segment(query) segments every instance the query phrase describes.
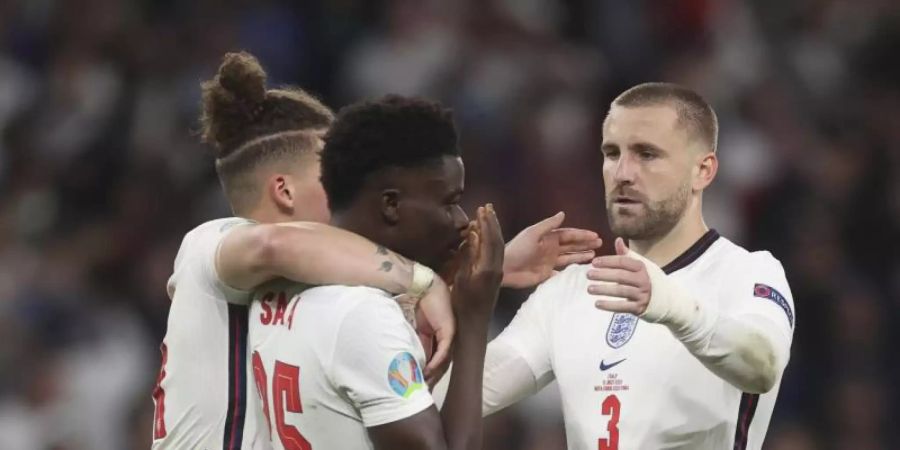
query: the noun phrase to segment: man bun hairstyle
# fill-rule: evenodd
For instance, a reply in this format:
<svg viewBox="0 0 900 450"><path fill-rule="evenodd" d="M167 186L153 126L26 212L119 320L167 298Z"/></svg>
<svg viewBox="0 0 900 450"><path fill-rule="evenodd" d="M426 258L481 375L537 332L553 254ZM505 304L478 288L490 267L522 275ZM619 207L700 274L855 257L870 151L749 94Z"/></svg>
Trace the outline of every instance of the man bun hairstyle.
<svg viewBox="0 0 900 450"><path fill-rule="evenodd" d="M698 93L686 87L672 83L652 82L637 85L625 91L614 100L612 104L627 107L655 106L662 104L668 104L674 107L678 115L679 123L684 126L697 137L713 152L717 151L718 128L718 121L716 113L708 102Z"/></svg>
<svg viewBox="0 0 900 450"><path fill-rule="evenodd" d="M355 103L341 109L325 138L325 145L321 155L322 182L332 211L339 211L349 206L357 196L368 177L390 167L419 167L437 163L445 156L459 156L458 137L451 110L438 103L420 98L389 95L376 99Z"/></svg>
<svg viewBox="0 0 900 450"><path fill-rule="evenodd" d="M252 55L244 51L225 54L215 77L202 83L201 137L203 142L210 144L215 150L217 172L235 211L251 206L257 198L260 190L252 176L252 170L264 163L299 157L318 149L317 133L325 130L334 119L334 113L317 99L301 89L290 87L275 89L266 89L267 75L257 59Z"/></svg>

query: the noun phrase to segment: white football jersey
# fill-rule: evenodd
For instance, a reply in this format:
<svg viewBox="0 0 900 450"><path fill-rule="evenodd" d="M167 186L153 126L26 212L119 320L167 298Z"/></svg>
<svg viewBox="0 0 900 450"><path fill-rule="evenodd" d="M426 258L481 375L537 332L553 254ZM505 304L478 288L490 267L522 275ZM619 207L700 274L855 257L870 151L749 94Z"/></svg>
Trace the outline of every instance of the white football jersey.
<svg viewBox="0 0 900 450"><path fill-rule="evenodd" d="M247 328L249 293L230 288L221 281L216 270L215 261L219 245L228 232L236 226L253 223L243 218L226 218L206 222L186 234L176 258L173 273L168 283L168 291L172 301L168 317L167 332L162 344L162 365L153 395L155 406L152 448L156 450L169 449L199 449L208 450L271 449L267 436L260 434L254 415L246 413L259 408L256 395L247 395L252 386L248 381Z"/></svg>
<svg viewBox="0 0 900 450"><path fill-rule="evenodd" d="M560 389L569 449L692 449L760 449L772 414L784 367L780 367L776 387L764 395L744 393L703 366L665 326L642 321L634 315L608 312L594 308L594 297L587 293L589 265L574 265L541 285L523 305L509 326L490 345L487 351L510 348L527 362L540 385L556 378ZM721 313L747 320L771 321L779 332L774 340L788 352L792 338L794 323L793 301L781 264L767 252L748 252L711 230L682 255L662 269L700 300L715 305Z"/></svg>
<svg viewBox="0 0 900 450"><path fill-rule="evenodd" d="M255 382L274 449L327 449L331 450L372 448L366 428L393 422L412 416L431 406L433 402L422 373L425 354L414 328L407 323L397 302L384 291L366 287L326 286L303 290L304 286L284 281L270 283L255 293L250 312L250 349Z"/></svg>

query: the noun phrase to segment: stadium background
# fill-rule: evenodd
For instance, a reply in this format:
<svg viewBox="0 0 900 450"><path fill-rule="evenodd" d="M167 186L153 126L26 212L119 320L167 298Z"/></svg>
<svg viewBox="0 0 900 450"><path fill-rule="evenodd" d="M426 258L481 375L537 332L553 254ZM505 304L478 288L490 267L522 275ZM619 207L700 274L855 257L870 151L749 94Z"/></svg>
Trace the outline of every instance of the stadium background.
<svg viewBox="0 0 900 450"><path fill-rule="evenodd" d="M0 449L147 449L152 413L151 395L168 306L164 285L182 234L201 221L228 214L208 154L196 137L200 81L213 75L223 51L242 48L258 54L274 83L293 83L313 91L335 108L362 97L392 92L436 97L455 107L468 171L467 206L494 200L508 237L539 218L565 209L570 225L596 229L607 237L599 154L600 125L609 99L641 80L668 80L695 87L713 102L721 121L719 177L705 196L708 224L749 249L770 249L785 265L799 314L792 354L767 442L767 449L898 449L897 337L900 302L900 2L889 0L628 1L608 0L434 0L232 1L0 0L0 415ZM552 391L489 421L487 449L564 449L561 419ZM496 328L508 322L527 292L506 292L498 307Z"/></svg>

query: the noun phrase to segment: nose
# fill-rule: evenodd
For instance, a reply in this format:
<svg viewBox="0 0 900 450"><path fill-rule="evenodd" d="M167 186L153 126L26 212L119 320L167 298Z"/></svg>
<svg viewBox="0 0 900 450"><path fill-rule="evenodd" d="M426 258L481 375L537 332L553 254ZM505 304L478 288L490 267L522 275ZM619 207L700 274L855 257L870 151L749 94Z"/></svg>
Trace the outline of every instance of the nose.
<svg viewBox="0 0 900 450"><path fill-rule="evenodd" d="M636 172L636 167L637 165L628 154L624 154L616 162L613 174L613 178L616 185L625 184L633 184Z"/></svg>
<svg viewBox="0 0 900 450"><path fill-rule="evenodd" d="M469 219L467 215L463 209L459 206L455 206L453 209L452 214L453 225L457 231L461 234L468 228L469 223Z"/></svg>

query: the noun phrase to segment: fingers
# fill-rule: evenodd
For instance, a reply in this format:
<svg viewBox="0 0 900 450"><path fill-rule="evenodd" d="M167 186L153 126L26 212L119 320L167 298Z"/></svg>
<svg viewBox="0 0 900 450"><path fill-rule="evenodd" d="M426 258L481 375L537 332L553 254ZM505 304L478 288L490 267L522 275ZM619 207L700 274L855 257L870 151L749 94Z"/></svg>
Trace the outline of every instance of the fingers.
<svg viewBox="0 0 900 450"><path fill-rule="evenodd" d="M628 248L625 244L623 238L619 237L615 240L615 245L616 253L619 255L626 255L628 252Z"/></svg>
<svg viewBox="0 0 900 450"><path fill-rule="evenodd" d="M611 283L602 283L589 285L587 289L589 294L613 297L618 297L626 299L635 299L639 298L641 292L638 287Z"/></svg>
<svg viewBox="0 0 900 450"><path fill-rule="evenodd" d="M565 218L565 212L559 212L553 216L543 219L543 220L528 227L529 230L536 233L541 236L553 231L561 226Z"/></svg>
<svg viewBox="0 0 900 450"><path fill-rule="evenodd" d="M599 237L597 233L593 231L573 228L561 228L553 231L557 236L560 247L560 251L566 253L589 250L595 250L601 247L603 241Z"/></svg>
<svg viewBox="0 0 900 450"><path fill-rule="evenodd" d="M449 359L446 364L441 366L433 371L432 371L430 375L426 375L425 380L428 386L430 391L433 391L437 384L448 370L450 363Z"/></svg>
<svg viewBox="0 0 900 450"><path fill-rule="evenodd" d="M610 300L597 300L595 303L595 308L603 310L613 312L628 313L636 315L640 315L640 307L634 302Z"/></svg>
<svg viewBox="0 0 900 450"><path fill-rule="evenodd" d="M470 226L463 247L463 257L461 262L461 266L470 265L477 261L480 251L481 239L479 221L475 219ZM477 214L480 216L482 208L479 207Z"/></svg>
<svg viewBox="0 0 900 450"><path fill-rule="evenodd" d="M555 268L561 269L572 264L582 264L590 262L595 256L595 251L583 251L581 252L562 254L556 257Z"/></svg>
<svg viewBox="0 0 900 450"><path fill-rule="evenodd" d="M594 281L599 281L619 284L631 286L641 286L641 278L639 277L637 272L615 268L594 268L587 271L587 278Z"/></svg>
<svg viewBox="0 0 900 450"><path fill-rule="evenodd" d="M621 255L611 255L609 256L603 256L595 258L593 262L594 267L599 268L612 268L628 270L634 272L638 272L644 269L644 266L642 262L633 258Z"/></svg>
<svg viewBox="0 0 900 450"><path fill-rule="evenodd" d="M425 367L424 374L426 378L431 377L440 371L442 367L448 365L450 361L453 337L451 336L442 335L442 333L438 333L435 337L437 341L437 348Z"/></svg>
<svg viewBox="0 0 900 450"><path fill-rule="evenodd" d="M479 218L483 236L482 240L483 254L485 264L489 267L501 267L502 265L504 248L501 228L495 211L493 205L489 203L486 207L480 208Z"/></svg>

